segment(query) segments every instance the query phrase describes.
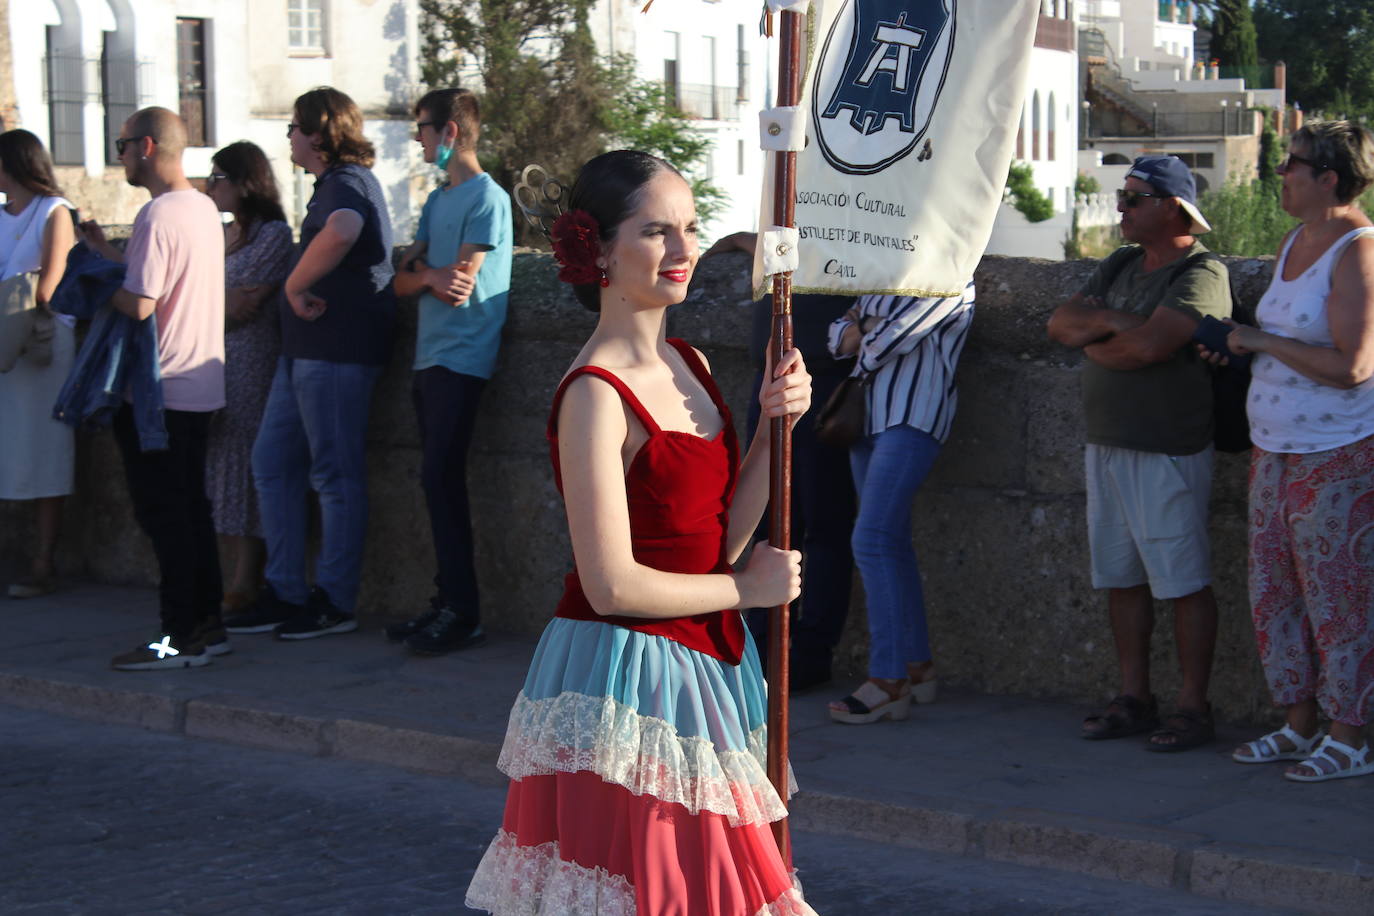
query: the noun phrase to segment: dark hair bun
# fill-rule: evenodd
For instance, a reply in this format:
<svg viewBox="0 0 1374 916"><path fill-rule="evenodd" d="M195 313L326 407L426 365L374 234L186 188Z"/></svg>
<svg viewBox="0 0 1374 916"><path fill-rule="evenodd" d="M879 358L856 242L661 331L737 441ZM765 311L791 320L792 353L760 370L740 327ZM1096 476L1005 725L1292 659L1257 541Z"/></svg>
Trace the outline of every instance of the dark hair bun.
<svg viewBox="0 0 1374 916"><path fill-rule="evenodd" d="M680 176L679 172L665 160L647 153L633 150L617 150L602 154L590 160L581 168L575 181L568 202L568 209L585 210L595 219L600 230L600 238L603 251L614 238L619 225L637 208L643 187L659 172L667 171ZM594 312L599 312L601 288L597 282L573 285L574 293L581 305Z"/></svg>

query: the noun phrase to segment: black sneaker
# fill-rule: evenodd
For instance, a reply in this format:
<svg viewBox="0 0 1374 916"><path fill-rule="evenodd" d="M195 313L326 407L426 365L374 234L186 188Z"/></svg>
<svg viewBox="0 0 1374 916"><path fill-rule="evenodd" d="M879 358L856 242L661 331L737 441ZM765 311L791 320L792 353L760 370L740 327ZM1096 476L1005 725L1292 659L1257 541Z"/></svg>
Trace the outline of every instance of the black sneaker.
<svg viewBox="0 0 1374 916"><path fill-rule="evenodd" d="M439 599L435 597L430 599L431 609L405 622L387 625L384 629L385 636L391 642L401 642L428 627L438 616L442 607Z"/></svg>
<svg viewBox="0 0 1374 916"><path fill-rule="evenodd" d="M203 642L209 656L221 656L229 654L232 650L226 631L219 614L213 614L202 621L191 637L191 641Z"/></svg>
<svg viewBox="0 0 1374 916"><path fill-rule="evenodd" d="M283 601L277 597L270 584L264 586L255 601L241 612L233 615L224 620L224 628L227 632L237 634L252 634L270 632L286 621L303 613L303 606Z"/></svg>
<svg viewBox="0 0 1374 916"><path fill-rule="evenodd" d="M277 626L274 631L276 638L282 640L300 640L355 631L358 625L355 617L336 608L325 591L317 586L312 589L302 612Z"/></svg>
<svg viewBox="0 0 1374 916"><path fill-rule="evenodd" d="M111 661L111 666L116 670L131 671L177 669L209 665L211 659L203 643L190 639L182 640L163 634L129 652L116 656Z"/></svg>
<svg viewBox="0 0 1374 916"><path fill-rule="evenodd" d="M412 652L422 655L441 655L451 651L477 646L485 641L485 635L479 623L460 620L456 612L450 608L444 607L438 611L430 624L405 640L405 644Z"/></svg>

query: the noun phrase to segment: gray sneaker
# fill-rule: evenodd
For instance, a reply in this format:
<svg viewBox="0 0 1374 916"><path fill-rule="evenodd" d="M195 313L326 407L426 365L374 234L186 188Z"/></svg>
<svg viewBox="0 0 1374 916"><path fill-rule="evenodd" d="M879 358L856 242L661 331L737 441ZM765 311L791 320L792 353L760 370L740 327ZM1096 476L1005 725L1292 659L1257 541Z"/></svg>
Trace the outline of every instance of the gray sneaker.
<svg viewBox="0 0 1374 916"><path fill-rule="evenodd" d="M33 576L27 576L9 585L7 591L8 597L14 599L24 599L42 597L55 591L56 585L53 577L40 578Z"/></svg>
<svg viewBox="0 0 1374 916"><path fill-rule="evenodd" d="M126 653L114 657L110 664L115 670L130 671L157 670L201 667L210 664L211 659L203 642L188 640L177 640L163 633L153 640Z"/></svg>
<svg viewBox="0 0 1374 916"><path fill-rule="evenodd" d="M305 610L302 606L283 601L276 595L269 583L262 590L255 601L241 612L232 615L223 621L227 632L235 634L251 634L271 632L284 622L300 614Z"/></svg>
<svg viewBox="0 0 1374 916"><path fill-rule="evenodd" d="M222 656L233 652L232 647L228 639L226 630L219 615L215 614L205 619L192 636L191 641L204 643L208 654L212 656Z"/></svg>

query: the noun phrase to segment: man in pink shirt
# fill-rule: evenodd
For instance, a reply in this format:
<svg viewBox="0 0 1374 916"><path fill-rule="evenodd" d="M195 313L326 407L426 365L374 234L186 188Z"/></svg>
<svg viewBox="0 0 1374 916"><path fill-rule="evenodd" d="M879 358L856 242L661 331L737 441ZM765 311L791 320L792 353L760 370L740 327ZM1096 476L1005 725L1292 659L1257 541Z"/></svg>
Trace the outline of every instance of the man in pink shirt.
<svg viewBox="0 0 1374 916"><path fill-rule="evenodd" d="M123 286L111 299L111 306L134 319L156 321L159 363L169 445L165 451L141 451L132 404L125 402L113 422L138 523L152 541L160 569L161 638L112 659L117 670L146 670L202 666L230 649L219 619L222 585L210 504L204 489L207 434L212 412L224 406L224 239L217 206L187 181L181 163L187 135L181 118L167 109L153 107L136 112L124 125L116 146L129 184L147 189L153 199L138 212L127 248L122 255L106 243L98 227L86 226L90 242L108 256L122 258L129 266Z"/></svg>

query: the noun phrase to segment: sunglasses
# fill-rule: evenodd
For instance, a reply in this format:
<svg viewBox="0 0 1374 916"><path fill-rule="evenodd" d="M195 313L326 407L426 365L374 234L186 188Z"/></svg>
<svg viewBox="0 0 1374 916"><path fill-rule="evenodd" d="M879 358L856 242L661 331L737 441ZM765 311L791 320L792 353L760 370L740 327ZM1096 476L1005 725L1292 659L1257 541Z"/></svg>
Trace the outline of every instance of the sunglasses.
<svg viewBox="0 0 1374 916"><path fill-rule="evenodd" d="M1330 170L1330 166L1326 165L1305 157L1299 156L1290 152L1286 157L1275 169L1281 173L1285 173L1292 168L1293 163L1298 163L1306 165L1318 171Z"/></svg>
<svg viewBox="0 0 1374 916"><path fill-rule="evenodd" d="M294 122L289 122L287 127L286 134L288 139L292 137L295 131L301 128L301 124Z"/></svg>
<svg viewBox="0 0 1374 916"><path fill-rule="evenodd" d="M136 137L120 138L115 139L114 144L118 155L122 155L128 145L147 138L146 136L134 136Z"/></svg>
<svg viewBox="0 0 1374 916"><path fill-rule="evenodd" d="M1139 203L1141 199L1147 198L1162 199L1168 195L1149 192L1142 192L1134 190L1127 190L1119 189L1115 192L1118 204L1127 208L1133 208Z"/></svg>
<svg viewBox="0 0 1374 916"><path fill-rule="evenodd" d="M415 125L417 133L425 127L429 127L433 128L438 126L438 122L426 121L417 121Z"/></svg>
<svg viewBox="0 0 1374 916"><path fill-rule="evenodd" d="M211 172L207 179L207 188L213 188L217 183L228 181L229 177L225 173Z"/></svg>

